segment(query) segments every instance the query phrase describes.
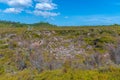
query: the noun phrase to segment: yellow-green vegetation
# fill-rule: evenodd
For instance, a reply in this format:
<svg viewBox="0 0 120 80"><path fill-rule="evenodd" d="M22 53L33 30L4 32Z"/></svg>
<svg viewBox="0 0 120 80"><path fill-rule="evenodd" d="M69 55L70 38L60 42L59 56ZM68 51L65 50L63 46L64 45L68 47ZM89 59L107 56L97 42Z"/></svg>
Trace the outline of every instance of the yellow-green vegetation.
<svg viewBox="0 0 120 80"><path fill-rule="evenodd" d="M93 26L75 27L60 27L46 23L27 24L23 24L11 22L7 22L1 21L0 24L0 80L120 80L120 53L119 55L120 49L120 27L115 25L109 26L97 26L91 27ZM108 67L111 66L113 67Z"/></svg>
<svg viewBox="0 0 120 80"><path fill-rule="evenodd" d="M60 70L46 71L42 72L38 74L37 72L30 70L25 70L14 73L9 73L1 75L0 76L0 80L119 80L120 78L120 69L118 68L109 68L107 69L91 70L78 70L68 69L67 72L64 72L64 70Z"/></svg>

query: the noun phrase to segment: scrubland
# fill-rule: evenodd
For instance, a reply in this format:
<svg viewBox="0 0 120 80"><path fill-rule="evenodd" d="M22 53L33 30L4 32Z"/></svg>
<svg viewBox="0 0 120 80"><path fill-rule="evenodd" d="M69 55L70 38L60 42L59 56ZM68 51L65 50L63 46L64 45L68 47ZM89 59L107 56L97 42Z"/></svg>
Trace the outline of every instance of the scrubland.
<svg viewBox="0 0 120 80"><path fill-rule="evenodd" d="M0 25L0 80L120 80L120 29L119 25L105 26L94 26L74 27L75 26L69 27L58 27L54 25L51 25L47 23L43 24L36 24L32 25L13 23L5 22L1 22Z"/></svg>

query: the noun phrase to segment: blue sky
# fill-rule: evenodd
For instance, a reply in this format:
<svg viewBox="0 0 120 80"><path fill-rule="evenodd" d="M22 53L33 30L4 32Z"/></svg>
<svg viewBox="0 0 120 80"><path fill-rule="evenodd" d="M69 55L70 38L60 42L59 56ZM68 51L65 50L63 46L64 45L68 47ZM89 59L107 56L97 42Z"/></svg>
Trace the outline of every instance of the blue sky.
<svg viewBox="0 0 120 80"><path fill-rule="evenodd" d="M71 26L72 25L103 25L116 24L114 23L120 24L120 0L0 0L0 20L2 20L15 21L23 23L34 23L43 21L53 23L51 24Z"/></svg>

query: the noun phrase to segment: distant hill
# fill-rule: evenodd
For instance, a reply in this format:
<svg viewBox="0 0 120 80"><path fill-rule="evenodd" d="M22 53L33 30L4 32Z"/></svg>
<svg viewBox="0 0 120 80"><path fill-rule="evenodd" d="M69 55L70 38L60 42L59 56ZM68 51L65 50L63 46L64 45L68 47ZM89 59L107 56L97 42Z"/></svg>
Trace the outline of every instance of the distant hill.
<svg viewBox="0 0 120 80"><path fill-rule="evenodd" d="M37 27L56 27L56 25L51 24L47 22L40 22L32 24L26 24L18 22L4 21L0 21L0 27L26 27L30 26Z"/></svg>
<svg viewBox="0 0 120 80"><path fill-rule="evenodd" d="M6 21L0 21L0 27L23 27L27 26L27 24L23 24L19 22Z"/></svg>
<svg viewBox="0 0 120 80"><path fill-rule="evenodd" d="M56 27L56 25L51 24L47 22L37 22L39 23L30 24L33 26L38 27L42 26L51 27Z"/></svg>

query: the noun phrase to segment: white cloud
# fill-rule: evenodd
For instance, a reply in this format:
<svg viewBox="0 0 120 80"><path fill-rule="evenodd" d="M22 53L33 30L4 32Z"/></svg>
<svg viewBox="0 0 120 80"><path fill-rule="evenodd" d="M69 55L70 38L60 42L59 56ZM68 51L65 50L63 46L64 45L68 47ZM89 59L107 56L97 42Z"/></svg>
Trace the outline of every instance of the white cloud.
<svg viewBox="0 0 120 80"><path fill-rule="evenodd" d="M60 13L51 12L49 12L55 9L57 9L57 4L53 3L52 0L34 0L39 3L36 3L34 12L33 13L38 16L48 17L52 17L60 15L58 14Z"/></svg>
<svg viewBox="0 0 120 80"><path fill-rule="evenodd" d="M58 8L56 7L57 5L53 3L37 3L35 8L37 9L44 10L52 10Z"/></svg>
<svg viewBox="0 0 120 80"><path fill-rule="evenodd" d="M51 17L58 16L60 14L58 13L50 12L46 11L42 11L36 10L34 12L35 15L40 16L47 17Z"/></svg>
<svg viewBox="0 0 120 80"><path fill-rule="evenodd" d="M4 10L2 10L2 12L7 13L19 13L24 12L30 14L32 14L45 17L50 17L51 15L51 17L59 15L59 13L51 12L52 10L57 9L57 4L53 3L53 0L0 0L0 3L3 3L8 5L9 7Z"/></svg>
<svg viewBox="0 0 120 80"><path fill-rule="evenodd" d="M6 9L2 12L9 13L18 13L22 12L22 9L12 8L8 8Z"/></svg>
<svg viewBox="0 0 120 80"><path fill-rule="evenodd" d="M112 15L112 16L108 16L108 15L88 15L88 16L76 16L76 17L74 17L74 20L76 19L78 21L78 24L79 24L79 20L81 24L86 24L86 25L101 25L102 24L102 25L110 25L110 24L120 23L119 20L120 19L120 16L114 15L114 16ZM79 18L79 19L78 18ZM78 19L78 20L77 19Z"/></svg>
<svg viewBox="0 0 120 80"><path fill-rule="evenodd" d="M32 5L32 0L1 0L0 2L2 2L10 6L15 7L28 7Z"/></svg>

